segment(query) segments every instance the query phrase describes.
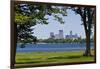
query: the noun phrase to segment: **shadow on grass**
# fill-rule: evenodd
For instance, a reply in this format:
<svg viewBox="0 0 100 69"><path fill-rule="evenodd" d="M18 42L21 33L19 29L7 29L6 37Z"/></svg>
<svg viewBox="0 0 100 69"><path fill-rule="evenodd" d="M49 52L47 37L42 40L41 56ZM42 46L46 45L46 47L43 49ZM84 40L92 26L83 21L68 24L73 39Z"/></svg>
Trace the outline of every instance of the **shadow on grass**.
<svg viewBox="0 0 100 69"><path fill-rule="evenodd" d="M25 60L23 61L27 60L25 61L34 60L38 60L40 58L20 58L16 60Z"/></svg>
<svg viewBox="0 0 100 69"><path fill-rule="evenodd" d="M33 63L33 64L36 64L36 63L47 63L47 62L54 62L55 59L58 60L60 59L61 60L61 59L74 59L75 60L75 59L79 59L83 57L89 57L89 56L82 56L82 55L78 55L78 56L59 56L59 57L50 57L50 58L46 58L46 60L43 60L43 59L39 59L36 61L36 60L33 60L31 59L32 61L27 61L27 60L30 60L30 59L24 59L25 62L16 62L16 64L32 64ZM93 57L93 56L90 56L90 57ZM23 60L23 59L22 59ZM54 60L53 59L54 59ZM26 61L25 60L26 60Z"/></svg>
<svg viewBox="0 0 100 69"><path fill-rule="evenodd" d="M84 57L82 56L70 56L66 58L70 59L74 59Z"/></svg>
<svg viewBox="0 0 100 69"><path fill-rule="evenodd" d="M50 59L69 59L80 58L84 56L60 56L62 57L57 57L47 58Z"/></svg>
<svg viewBox="0 0 100 69"><path fill-rule="evenodd" d="M36 63L40 63L42 61L29 61L27 62L16 62L16 64L29 64Z"/></svg>
<svg viewBox="0 0 100 69"><path fill-rule="evenodd" d="M37 60L37 62L35 59L34 61L30 61L22 62L16 62L16 64L31 64L42 63L52 62L54 60L39 60L41 61Z"/></svg>

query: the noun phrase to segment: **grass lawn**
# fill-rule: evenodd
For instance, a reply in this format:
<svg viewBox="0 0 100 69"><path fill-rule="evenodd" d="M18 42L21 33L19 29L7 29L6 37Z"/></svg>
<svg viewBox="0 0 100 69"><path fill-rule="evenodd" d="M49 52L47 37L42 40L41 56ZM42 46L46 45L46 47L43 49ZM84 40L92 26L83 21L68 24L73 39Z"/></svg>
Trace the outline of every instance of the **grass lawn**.
<svg viewBox="0 0 100 69"><path fill-rule="evenodd" d="M16 62L15 66L20 66L29 65L27 64L32 65L30 64L34 65L49 64L60 63L64 63L79 62L89 62L94 61L94 56L89 56L90 57L83 56L84 51L64 51L62 52L39 52L25 53L16 53ZM95 55L93 53L95 52L91 51L92 53L92 55Z"/></svg>

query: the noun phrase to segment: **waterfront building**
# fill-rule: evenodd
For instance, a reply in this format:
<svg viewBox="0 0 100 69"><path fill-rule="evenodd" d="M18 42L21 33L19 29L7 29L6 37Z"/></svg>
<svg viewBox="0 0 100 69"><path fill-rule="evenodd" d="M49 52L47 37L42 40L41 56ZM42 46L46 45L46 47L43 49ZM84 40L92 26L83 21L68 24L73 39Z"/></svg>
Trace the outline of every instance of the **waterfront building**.
<svg viewBox="0 0 100 69"><path fill-rule="evenodd" d="M72 36L72 31L70 31L70 36Z"/></svg>
<svg viewBox="0 0 100 69"><path fill-rule="evenodd" d="M55 34L55 39L60 39L59 34Z"/></svg>
<svg viewBox="0 0 100 69"><path fill-rule="evenodd" d="M50 32L50 38L55 38L54 32Z"/></svg>
<svg viewBox="0 0 100 69"><path fill-rule="evenodd" d="M59 34L57 35L59 35L59 39L63 39L64 38L63 35L63 30L59 30Z"/></svg>
<svg viewBox="0 0 100 69"><path fill-rule="evenodd" d="M59 30L59 33L57 34L52 33L54 32L50 32L50 38L59 39L63 39L64 38L63 31L64 30Z"/></svg>
<svg viewBox="0 0 100 69"><path fill-rule="evenodd" d="M71 32L70 30L70 34L65 36L66 39L76 39L80 38L77 34L73 34L72 30Z"/></svg>
<svg viewBox="0 0 100 69"><path fill-rule="evenodd" d="M50 38L57 39L64 39L64 35L63 30L59 30L59 33L58 34L54 34L54 32L50 32ZM78 33L74 34L73 33L71 30L69 33L69 35L65 35L65 38L68 39L77 39L81 37L76 34Z"/></svg>

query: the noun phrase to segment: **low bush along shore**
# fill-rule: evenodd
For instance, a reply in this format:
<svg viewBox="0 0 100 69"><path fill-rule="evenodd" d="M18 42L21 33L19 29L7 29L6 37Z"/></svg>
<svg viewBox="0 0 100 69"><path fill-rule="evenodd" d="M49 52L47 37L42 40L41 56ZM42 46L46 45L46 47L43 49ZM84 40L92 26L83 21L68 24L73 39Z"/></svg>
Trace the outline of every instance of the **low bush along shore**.
<svg viewBox="0 0 100 69"><path fill-rule="evenodd" d="M64 63L79 62L89 62L94 61L94 57L92 56L90 56L86 57L88 56L83 56L84 51L65 51L61 52L38 52L24 53L16 53L16 66L20 66L29 65L27 64L32 65L30 64L34 65L49 64L60 63ZM94 51L92 49L91 53L92 51L92 55L94 55Z"/></svg>

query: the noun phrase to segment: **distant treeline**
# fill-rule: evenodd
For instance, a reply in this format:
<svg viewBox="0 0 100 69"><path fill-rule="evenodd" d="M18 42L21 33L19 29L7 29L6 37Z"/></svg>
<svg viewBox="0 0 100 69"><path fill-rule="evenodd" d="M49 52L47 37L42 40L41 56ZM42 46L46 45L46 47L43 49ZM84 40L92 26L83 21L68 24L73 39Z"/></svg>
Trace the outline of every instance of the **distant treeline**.
<svg viewBox="0 0 100 69"><path fill-rule="evenodd" d="M40 39L39 38L38 43L85 43L86 41L86 39L79 39L81 38L75 39L54 39L50 38L48 39ZM90 40L93 42L93 39Z"/></svg>
<svg viewBox="0 0 100 69"><path fill-rule="evenodd" d="M74 39L55 39L50 38L46 39L36 39L32 41L33 40L29 41L31 40L27 41L22 42L24 41L19 41L16 43L35 43L33 44L40 43L85 43L86 41L86 39L80 39L82 38ZM91 42L93 42L93 39L91 39Z"/></svg>

